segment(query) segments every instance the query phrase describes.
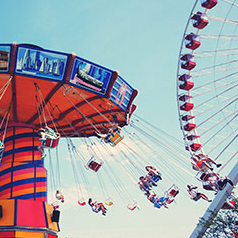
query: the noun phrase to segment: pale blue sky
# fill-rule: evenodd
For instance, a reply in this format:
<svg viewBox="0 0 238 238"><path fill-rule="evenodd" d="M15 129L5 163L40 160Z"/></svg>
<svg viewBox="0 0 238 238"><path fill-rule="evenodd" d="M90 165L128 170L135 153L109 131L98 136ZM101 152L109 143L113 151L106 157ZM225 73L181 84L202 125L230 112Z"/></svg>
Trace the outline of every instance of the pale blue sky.
<svg viewBox="0 0 238 238"><path fill-rule="evenodd" d="M176 74L179 50L185 26L187 21L194 1L180 0L119 0L43 0L39 1L25 0L2 0L0 21L1 43L29 43L41 46L46 49L70 53L75 52L77 56L84 58L113 70L118 70L123 78L140 92L135 101L138 107L136 113L160 128L182 141L182 134L179 127L176 98ZM134 212L122 210L120 206L115 206L108 212L108 216L104 217L90 212L88 208L80 208L75 204L67 204L62 208L59 238L90 238L94 237L101 238L147 238L152 237L157 238L188 237L198 222L198 217L202 215L207 204L203 202L195 203L182 193L176 204L168 210L156 210L144 199L143 208ZM62 181L69 184L68 177L61 177Z"/></svg>

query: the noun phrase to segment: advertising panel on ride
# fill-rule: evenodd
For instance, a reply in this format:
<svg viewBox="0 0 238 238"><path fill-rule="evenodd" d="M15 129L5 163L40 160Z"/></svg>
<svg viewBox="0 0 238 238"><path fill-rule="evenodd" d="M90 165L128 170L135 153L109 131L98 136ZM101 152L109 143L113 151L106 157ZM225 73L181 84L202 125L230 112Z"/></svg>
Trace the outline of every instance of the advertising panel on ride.
<svg viewBox="0 0 238 238"><path fill-rule="evenodd" d="M130 102L132 95L134 91L134 90L123 78L119 76L115 82L113 88L112 87L111 97L110 99L115 103L120 106L123 110L126 110Z"/></svg>
<svg viewBox="0 0 238 238"><path fill-rule="evenodd" d="M19 45L17 52L17 59L15 71L16 74L23 74L26 76L42 78L58 81L62 81L65 73L68 55L62 53L35 48L33 47L23 46Z"/></svg>
<svg viewBox="0 0 238 238"><path fill-rule="evenodd" d="M6 73L9 69L10 49L11 49L10 45L0 45L0 73Z"/></svg>
<svg viewBox="0 0 238 238"><path fill-rule="evenodd" d="M113 71L85 60L78 57L76 57L70 77L70 84L86 90L88 90L101 95L105 95L107 92L108 87L112 76Z"/></svg>

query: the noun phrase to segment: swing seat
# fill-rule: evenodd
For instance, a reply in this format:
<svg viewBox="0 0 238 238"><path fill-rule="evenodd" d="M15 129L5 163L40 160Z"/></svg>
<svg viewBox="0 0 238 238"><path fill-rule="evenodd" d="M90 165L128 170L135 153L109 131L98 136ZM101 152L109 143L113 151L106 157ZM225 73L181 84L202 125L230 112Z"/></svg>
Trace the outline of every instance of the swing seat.
<svg viewBox="0 0 238 238"><path fill-rule="evenodd" d="M117 131L116 131L110 134L109 135L107 138L108 143L110 143L110 145L115 146L125 137L122 135Z"/></svg>
<svg viewBox="0 0 238 238"><path fill-rule="evenodd" d="M196 175L195 174L195 178L199 180L199 181L203 181L205 176L207 175L206 171L203 171L199 170L199 169L198 167L198 171Z"/></svg>
<svg viewBox="0 0 238 238"><path fill-rule="evenodd" d="M203 188L206 190L211 191L215 191L214 188L209 185L205 184L203 184Z"/></svg>
<svg viewBox="0 0 238 238"><path fill-rule="evenodd" d="M179 192L179 190L173 189L168 193L173 197L175 197Z"/></svg>
<svg viewBox="0 0 238 238"><path fill-rule="evenodd" d="M113 202L112 201L108 202L106 200L105 204L109 206L113 205Z"/></svg>
<svg viewBox="0 0 238 238"><path fill-rule="evenodd" d="M161 179L157 176L155 175L151 175L149 172L149 174L154 181L155 182L157 182Z"/></svg>
<svg viewBox="0 0 238 238"><path fill-rule="evenodd" d="M159 202L155 203L154 202L154 207L159 208L161 208L163 204L162 204Z"/></svg>
<svg viewBox="0 0 238 238"><path fill-rule="evenodd" d="M94 157L92 157L88 162L86 168L88 168L94 171L95 172L97 172L101 166L102 166L103 162L99 162L94 159Z"/></svg>
<svg viewBox="0 0 238 238"><path fill-rule="evenodd" d="M205 182L208 181L208 180L211 176L209 173L203 172L200 177L200 180L205 181Z"/></svg>
<svg viewBox="0 0 238 238"><path fill-rule="evenodd" d="M83 206L87 204L85 203L87 202L78 200L78 204L81 206Z"/></svg>
<svg viewBox="0 0 238 238"><path fill-rule="evenodd" d="M1 161L5 150L5 146L4 145L0 147L0 163L1 165Z"/></svg>
<svg viewBox="0 0 238 238"><path fill-rule="evenodd" d="M160 208L166 203L168 199L164 197L159 197L161 198L157 198L155 203L154 204L155 207Z"/></svg>
<svg viewBox="0 0 238 238"><path fill-rule="evenodd" d="M133 204L130 204L126 207L132 211L136 208L137 208L137 203L134 202Z"/></svg>
<svg viewBox="0 0 238 238"><path fill-rule="evenodd" d="M171 204L174 200L175 199L168 199L167 202L167 204Z"/></svg>
<svg viewBox="0 0 238 238"><path fill-rule="evenodd" d="M201 180L205 182L207 182L210 178L215 177L217 180L219 178L217 174L213 173L211 173L203 172L200 177L200 181Z"/></svg>
<svg viewBox="0 0 238 238"><path fill-rule="evenodd" d="M236 205L236 202L232 201L229 201L225 202L221 208L222 209L234 209Z"/></svg>
<svg viewBox="0 0 238 238"><path fill-rule="evenodd" d="M46 148L54 148L58 145L60 136L60 133L59 135L58 133L56 138L47 137L45 141L42 141L42 146Z"/></svg>
<svg viewBox="0 0 238 238"><path fill-rule="evenodd" d="M113 203L112 198L108 198L105 202L105 204L109 206L113 205Z"/></svg>
<svg viewBox="0 0 238 238"><path fill-rule="evenodd" d="M165 196L167 199L167 203L169 204L173 202L175 197L178 195L179 191L178 187L174 184L167 190L166 194L165 192Z"/></svg>

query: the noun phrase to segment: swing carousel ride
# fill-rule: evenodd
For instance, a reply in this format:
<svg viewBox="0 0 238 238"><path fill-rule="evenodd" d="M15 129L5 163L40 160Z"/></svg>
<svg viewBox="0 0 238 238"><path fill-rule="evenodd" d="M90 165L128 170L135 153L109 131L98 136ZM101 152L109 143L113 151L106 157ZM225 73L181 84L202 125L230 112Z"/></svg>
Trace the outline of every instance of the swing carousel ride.
<svg viewBox="0 0 238 238"><path fill-rule="evenodd" d="M169 164L174 163L166 154L164 162L158 160L158 156L163 157L157 150L158 145L162 146L166 153L176 157L180 148L178 140L174 145L168 143L154 134L156 130L168 138L167 134L135 115L135 119L131 120L132 114L137 107L132 103L138 93L116 72L74 55L44 49L33 44L0 44L0 94L1 140L0 151L1 155L0 178L0 237L42 237L55 238L59 230L60 207L67 199L61 184L59 160L62 160L57 149L63 145L68 151L68 155L74 179L76 195L75 204L79 207L89 206L93 212L100 213L105 216L109 207L115 203L105 184L111 183L128 210L133 211L138 207L136 199L132 198L133 194L123 184L122 180L130 180L142 194L143 199L149 200L156 209L170 206L179 192L178 186L173 183L176 179L160 172L171 171ZM102 203L96 201L102 198ZM55 157L51 154L56 151ZM162 184L167 180L167 185Z"/></svg>
<svg viewBox="0 0 238 238"><path fill-rule="evenodd" d="M217 191L224 190L217 194L213 202L204 216L205 222L212 218L208 210L217 211L223 207L227 197L231 197L231 193L238 180L237 147L237 43L237 5L236 1L221 0L203 0L201 1L196 1L190 14L184 33L179 55L177 75L177 97L180 126L182 131L185 144L185 149L189 152L192 162L196 168L197 172L196 177L203 183L203 188L207 190ZM225 187L228 178L223 179L224 183L220 183L223 187L218 187L216 182L211 187L212 177L217 181L223 175L227 175L230 170L229 177L232 183ZM207 228L204 227L195 230L191 237L195 237L202 236Z"/></svg>
<svg viewBox="0 0 238 238"><path fill-rule="evenodd" d="M137 93L118 73L90 62L74 55L46 50L32 45L19 45L15 44L4 44L0 46L0 82L1 94L0 98L1 104L0 112L1 122L1 155L0 178L1 183L0 194L0 227L0 237L57 237L59 213L55 206L47 203L47 174L44 165L45 154L44 149L52 149L57 147L60 138L86 137L87 138L96 134L104 134L115 125L122 127L128 124L132 113L136 107L132 103ZM118 131L113 130L106 140L114 146L123 138ZM88 167L96 172L101 166L92 158ZM63 196L58 189L55 197L63 202Z"/></svg>

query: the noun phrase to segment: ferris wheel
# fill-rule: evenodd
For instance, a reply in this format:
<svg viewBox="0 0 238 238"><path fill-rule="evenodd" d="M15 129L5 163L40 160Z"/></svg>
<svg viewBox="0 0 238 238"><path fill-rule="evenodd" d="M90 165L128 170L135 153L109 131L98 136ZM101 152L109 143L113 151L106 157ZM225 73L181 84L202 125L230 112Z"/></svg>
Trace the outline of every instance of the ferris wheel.
<svg viewBox="0 0 238 238"><path fill-rule="evenodd" d="M201 154L206 155L222 163L224 168L231 161L237 161L237 152L238 98L237 94L238 82L238 23L237 19L238 3L236 0L204 0L200 1L196 0L191 12L184 32L179 55L177 75L177 98L179 118L181 128L185 144L185 149L190 152L191 156Z"/></svg>
<svg viewBox="0 0 238 238"><path fill-rule="evenodd" d="M235 184L238 182L237 143L237 136L238 112L237 108L238 98L237 93L238 77L238 23L237 18L238 4L237 0L196 0L188 19L181 44L178 61L177 78L177 101L180 125L183 135L186 150L190 153L191 158L202 155L211 158L215 161L219 161L223 165L218 172L219 174L223 170L227 175L230 170L229 176ZM228 194L232 191L232 187L227 187L217 195L203 216L204 221L209 222L212 218L210 211L218 211L222 206L226 200ZM203 234L206 230L206 226L200 226L198 225L190 237L193 238Z"/></svg>

